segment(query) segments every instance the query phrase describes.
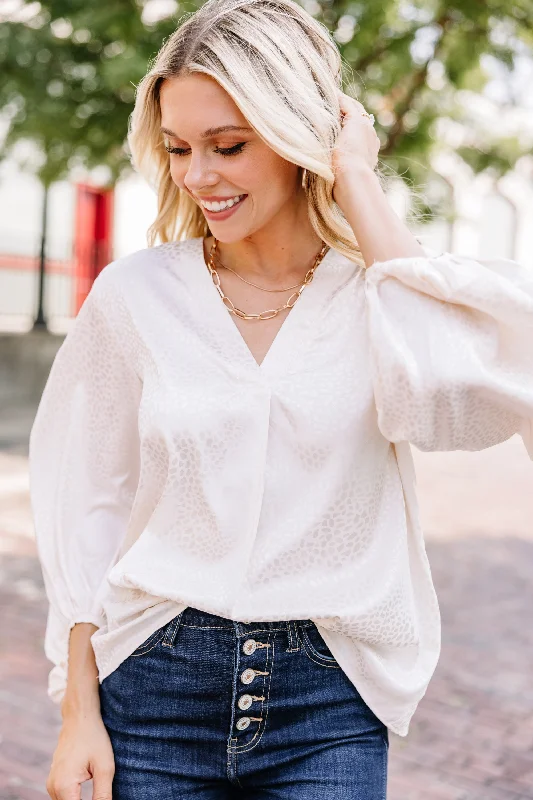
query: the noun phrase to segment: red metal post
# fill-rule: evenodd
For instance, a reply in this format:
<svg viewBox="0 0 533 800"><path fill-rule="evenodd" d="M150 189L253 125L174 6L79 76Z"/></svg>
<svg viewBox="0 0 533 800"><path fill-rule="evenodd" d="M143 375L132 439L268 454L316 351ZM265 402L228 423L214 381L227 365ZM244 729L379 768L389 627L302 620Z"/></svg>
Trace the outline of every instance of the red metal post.
<svg viewBox="0 0 533 800"><path fill-rule="evenodd" d="M77 187L75 226L75 245L74 250L75 266L74 314L77 314L91 287L94 280L99 273L112 259L112 237L114 198L114 189L104 189L80 183Z"/></svg>

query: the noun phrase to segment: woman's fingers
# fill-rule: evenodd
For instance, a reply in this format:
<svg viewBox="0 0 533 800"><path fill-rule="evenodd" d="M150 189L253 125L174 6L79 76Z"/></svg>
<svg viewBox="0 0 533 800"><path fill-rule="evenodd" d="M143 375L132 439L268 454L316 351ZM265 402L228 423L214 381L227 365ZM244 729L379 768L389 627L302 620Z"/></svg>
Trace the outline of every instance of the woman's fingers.
<svg viewBox="0 0 533 800"><path fill-rule="evenodd" d="M112 800L112 785L114 773L114 764L103 764L95 768L93 776L93 791L92 800Z"/></svg>
<svg viewBox="0 0 533 800"><path fill-rule="evenodd" d="M351 97L340 90L338 90L339 102L341 113L344 118L350 117L352 114L357 113L364 117L368 122L372 122L364 105L359 101Z"/></svg>

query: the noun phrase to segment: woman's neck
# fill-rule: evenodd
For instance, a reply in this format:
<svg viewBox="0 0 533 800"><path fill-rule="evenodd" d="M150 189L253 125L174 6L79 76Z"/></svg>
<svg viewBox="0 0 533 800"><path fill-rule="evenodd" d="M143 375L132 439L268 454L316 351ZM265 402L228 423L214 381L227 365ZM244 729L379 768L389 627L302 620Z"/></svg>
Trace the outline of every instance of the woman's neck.
<svg viewBox="0 0 533 800"><path fill-rule="evenodd" d="M215 265L227 266L244 279L259 283L268 288L275 288L280 285L291 284L303 279L307 271L311 267L323 244L312 228L307 237L295 233L288 241L263 237L256 234L239 241L230 243L217 242ZM213 235L204 239L204 251L207 261L214 241Z"/></svg>

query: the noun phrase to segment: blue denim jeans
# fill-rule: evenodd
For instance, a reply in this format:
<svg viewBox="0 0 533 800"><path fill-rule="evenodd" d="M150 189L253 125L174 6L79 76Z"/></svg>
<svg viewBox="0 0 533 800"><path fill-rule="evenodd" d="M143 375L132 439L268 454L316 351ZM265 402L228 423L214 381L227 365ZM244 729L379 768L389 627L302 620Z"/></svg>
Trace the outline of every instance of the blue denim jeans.
<svg viewBox="0 0 533 800"><path fill-rule="evenodd" d="M311 620L241 623L189 607L153 634L100 683L101 712L115 755L113 800L183 800L224 800L228 798L301 800L386 800L388 729L369 708L339 666Z"/></svg>

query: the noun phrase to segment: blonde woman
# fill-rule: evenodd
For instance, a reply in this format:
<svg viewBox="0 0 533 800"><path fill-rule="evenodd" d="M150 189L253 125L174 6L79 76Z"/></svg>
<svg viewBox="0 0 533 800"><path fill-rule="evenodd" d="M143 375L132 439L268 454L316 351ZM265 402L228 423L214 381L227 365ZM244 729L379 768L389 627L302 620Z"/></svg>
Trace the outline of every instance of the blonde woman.
<svg viewBox="0 0 533 800"><path fill-rule="evenodd" d="M520 432L533 458L533 280L517 263L427 254L390 208L375 171L379 143L364 106L341 93L341 60L329 32L292 0L210 0L169 37L138 89L129 138L134 163L158 191L158 212L147 249L115 261L100 273L53 363L30 439L30 481L38 546L50 604L45 649L53 664L48 694L61 705L63 723L46 787L53 800L80 798L80 783L93 777L93 800L268 798L299 800L384 800L386 793L389 730L403 737L436 666L440 647L440 617L418 518L409 441L423 450L486 448Z"/></svg>

